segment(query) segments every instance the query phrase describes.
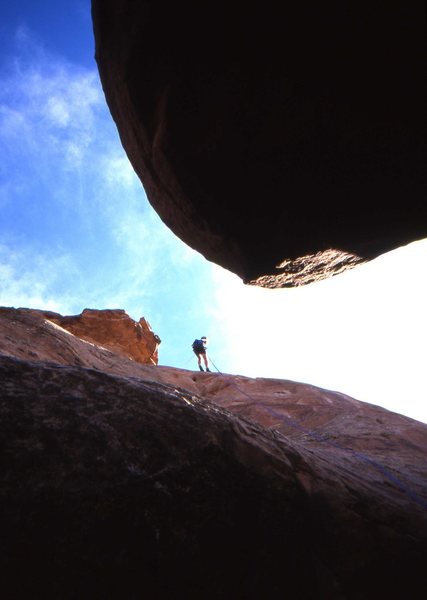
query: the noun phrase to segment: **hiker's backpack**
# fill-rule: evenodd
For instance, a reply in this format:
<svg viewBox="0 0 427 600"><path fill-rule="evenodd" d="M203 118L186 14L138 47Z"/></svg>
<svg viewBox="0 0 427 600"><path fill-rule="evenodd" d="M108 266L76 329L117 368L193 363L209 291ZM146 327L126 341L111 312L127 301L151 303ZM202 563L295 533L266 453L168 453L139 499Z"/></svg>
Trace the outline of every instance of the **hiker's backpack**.
<svg viewBox="0 0 427 600"><path fill-rule="evenodd" d="M197 351L201 351L205 350L205 348L202 341L199 339L194 340L194 341L192 345L193 350L197 352Z"/></svg>

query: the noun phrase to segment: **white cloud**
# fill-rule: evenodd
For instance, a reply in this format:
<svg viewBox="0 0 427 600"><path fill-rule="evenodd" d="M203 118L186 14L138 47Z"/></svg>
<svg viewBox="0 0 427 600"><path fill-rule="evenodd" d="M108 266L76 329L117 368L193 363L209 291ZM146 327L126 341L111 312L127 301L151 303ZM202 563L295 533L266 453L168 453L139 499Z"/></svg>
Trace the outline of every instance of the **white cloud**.
<svg viewBox="0 0 427 600"><path fill-rule="evenodd" d="M106 182L112 190L116 185L130 189L134 189L136 186L140 191L141 186L140 182L135 173L132 166L124 153L119 155L117 153L102 156L101 161L101 168L105 175Z"/></svg>
<svg viewBox="0 0 427 600"><path fill-rule="evenodd" d="M81 167L82 163L96 161L96 156L93 152L93 145L102 143L108 150L108 144L105 139L113 130L112 126L105 137L103 129L98 127L99 119L108 113L96 70L79 69L56 57L50 56L41 51L37 51L32 61L24 60L19 58L12 62L13 67L2 73L0 92L0 130L2 146L22 161L26 161L31 167L33 157L37 156L36 168L38 178L50 179L53 164L59 172L65 175L67 171ZM30 39L27 31L23 41Z"/></svg>
<svg viewBox="0 0 427 600"><path fill-rule="evenodd" d="M120 144L115 127L107 108L96 72L76 68L57 57L48 56L42 51L34 51L34 60L16 60L12 71L2 78L0 97L0 123L1 145L9 150L5 173L7 177L1 186L1 200L11 208L15 206L17 214L27 202L42 225L45 220L40 214L59 224L69 222L69 228L65 226L61 242L61 253L73 254L80 270L79 292L83 306L92 305L121 307L134 306L154 294L155 280L168 262L185 264L191 261L190 250L169 232L148 204L142 187ZM31 302L48 301L46 289L35 298L21 291L25 281L14 273L8 288L10 298L14 294ZM20 227L29 248L32 240L43 235L26 222L28 211L24 211L25 218ZM21 37L21 44L32 44L28 32L24 31ZM45 239L45 246L49 248L50 240ZM58 287L63 277L55 280ZM68 231L76 231L75 238ZM110 260L110 269L105 265Z"/></svg>
<svg viewBox="0 0 427 600"><path fill-rule="evenodd" d="M427 331L427 282L425 276L425 266L427 258L427 239L390 252L365 265L326 281L295 289L265 290L244 286L238 278L220 269L214 269L216 289L212 317L218 325L212 336L212 341L224 370L251 376L275 377L300 381L343 392L358 399L383 406L427 423L427 396L424 383Z"/></svg>
<svg viewBox="0 0 427 600"><path fill-rule="evenodd" d="M46 115L53 125L56 125L60 127L66 127L70 122L70 113L64 98L52 96L48 100L46 106Z"/></svg>
<svg viewBox="0 0 427 600"><path fill-rule="evenodd" d="M64 255L55 256L42 254L35 254L33 250L22 247L18 250L13 249L13 245L9 239L8 243L0 243L0 305L10 307L25 307L48 310L70 315L75 299L71 298L68 293L58 294L56 286L64 271L73 272L74 266L71 257Z"/></svg>

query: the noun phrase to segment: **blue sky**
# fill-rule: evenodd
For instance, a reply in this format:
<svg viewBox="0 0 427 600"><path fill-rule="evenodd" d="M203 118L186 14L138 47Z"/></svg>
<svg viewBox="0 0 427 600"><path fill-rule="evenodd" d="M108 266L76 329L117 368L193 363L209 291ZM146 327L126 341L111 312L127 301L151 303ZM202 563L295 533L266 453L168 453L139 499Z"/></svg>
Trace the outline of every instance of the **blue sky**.
<svg viewBox="0 0 427 600"><path fill-rule="evenodd" d="M100 85L96 64L89 1L1 1L0 43L0 305L49 309L65 314L78 314L85 308L123 308L134 320L144 316L162 340L158 364L190 369L197 367L190 345L195 337L208 335L210 353L217 368L226 373L294 380L336 390L427 423L427 395L424 382L427 336L427 291L426 274L427 240L419 241L384 255L366 265L332 279L298 289L266 290L244 286L238 277L209 262L178 239L155 214L121 146Z"/></svg>

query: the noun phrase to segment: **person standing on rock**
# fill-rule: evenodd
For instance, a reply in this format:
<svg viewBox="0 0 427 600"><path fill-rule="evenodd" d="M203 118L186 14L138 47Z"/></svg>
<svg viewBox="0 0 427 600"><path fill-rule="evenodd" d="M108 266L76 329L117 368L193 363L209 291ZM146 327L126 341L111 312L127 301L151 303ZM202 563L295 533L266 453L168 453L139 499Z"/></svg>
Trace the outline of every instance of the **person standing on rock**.
<svg viewBox="0 0 427 600"><path fill-rule="evenodd" d="M192 347L195 354L196 354L200 371L204 371L201 362L203 357L203 359L207 372L210 372L208 358L206 349L207 343L207 336L203 336L199 339L197 339L193 342Z"/></svg>

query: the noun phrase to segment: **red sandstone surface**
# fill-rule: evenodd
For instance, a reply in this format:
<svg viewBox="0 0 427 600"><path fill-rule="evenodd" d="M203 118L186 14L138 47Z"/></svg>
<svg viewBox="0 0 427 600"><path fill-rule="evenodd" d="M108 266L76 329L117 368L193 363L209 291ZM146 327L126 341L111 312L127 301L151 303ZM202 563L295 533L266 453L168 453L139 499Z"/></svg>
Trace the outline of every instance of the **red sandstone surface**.
<svg viewBox="0 0 427 600"><path fill-rule="evenodd" d="M8 558L1 566L6 578L15 578L24 596L30 592L16 573L26 568L41 585L46 598L64 596L64 585L75 585L79 595L90 590L92 597L118 586L112 597L131 597L141 592L141 576L151 594L160 589L162 598L176 592L181 597L228 598L283 598L285 593L307 600L316 597L339 600L416 597L424 578L423 566L427 549L427 425L339 393L292 381L193 371L139 363L125 355L135 342L132 328L127 329L130 339L122 335L118 352L114 352L104 334L109 330L104 310L73 322L74 334L63 327L67 317L41 311L4 308L0 310L1 443L6 457L1 499L4 518L0 555ZM98 337L102 344L77 336L85 320L91 324L91 340ZM128 322L122 311L109 311L112 322ZM191 562L191 581L185 577L184 556ZM85 566L102 571L102 580L92 577ZM30 548L27 560L21 557L21 548ZM104 333L97 335L96 321Z"/></svg>
<svg viewBox="0 0 427 600"><path fill-rule="evenodd" d="M89 349L79 344L78 352L73 348L77 340L82 340L103 349L143 364L158 364L158 347L161 341L144 317L137 322L130 318L123 309L105 310L85 309L80 315L70 316L63 316L57 313L32 309L14 309L0 308L0 318L3 329L0 341L0 350L5 353L12 347L14 356L44 360L62 360L69 364L83 364ZM63 335L64 331L73 334L73 337ZM58 352L58 344L62 346Z"/></svg>

